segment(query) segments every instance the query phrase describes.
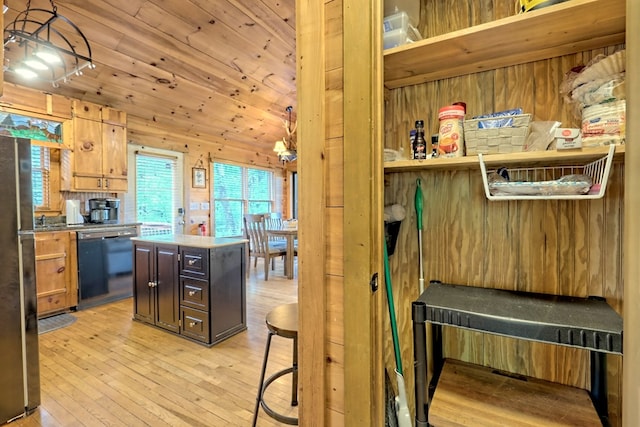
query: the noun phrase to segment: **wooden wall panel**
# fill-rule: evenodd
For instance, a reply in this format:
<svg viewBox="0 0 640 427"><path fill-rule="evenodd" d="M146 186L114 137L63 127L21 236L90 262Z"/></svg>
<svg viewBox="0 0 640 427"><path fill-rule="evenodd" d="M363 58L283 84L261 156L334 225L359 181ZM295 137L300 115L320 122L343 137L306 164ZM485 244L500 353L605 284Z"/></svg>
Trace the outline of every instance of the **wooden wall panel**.
<svg viewBox="0 0 640 427"><path fill-rule="evenodd" d="M328 343L330 310L340 310L341 301L334 300L335 306L329 309L329 298L338 298L333 294L328 296L327 283L332 272L342 270L341 259L335 258L335 249L342 246L342 227L330 211L343 209L327 209L328 191L326 184L327 167L325 154L329 138L327 134L330 120L326 106L330 101L327 89L326 48L328 8L335 5L306 0L296 0L296 62L299 115L298 140L304 142L299 145L298 171L300 184L299 201L299 277L298 282L299 296L299 337L300 425L316 426L337 425L344 419L344 344Z"/></svg>
<svg viewBox="0 0 640 427"><path fill-rule="evenodd" d="M327 147L325 153L327 165L331 173L326 175L327 195L327 206L336 207L340 207L344 206L344 167L343 144L344 142L342 138L333 138L327 140Z"/></svg>
<svg viewBox="0 0 640 427"><path fill-rule="evenodd" d="M344 86L343 83L343 70L341 68L332 70L326 72L326 113L328 119L326 123L326 133L328 138L339 138L343 137L344 118L343 95Z"/></svg>
<svg viewBox="0 0 640 427"><path fill-rule="evenodd" d="M331 275L327 277L327 286L326 290L327 294L327 337L330 342L337 345L344 345L344 308L343 306L344 292L343 288L344 284L344 278L340 276L335 276Z"/></svg>
<svg viewBox="0 0 640 427"><path fill-rule="evenodd" d="M3 87L2 96L0 96L0 106L24 111L24 114L35 113L43 115L50 115L59 121L71 118L71 106L72 100L67 97L48 93L44 91L35 90L9 83L4 83Z"/></svg>
<svg viewBox="0 0 640 427"><path fill-rule="evenodd" d="M327 367L326 396L327 400L326 404L327 418L332 421L326 427L339 427L344 426L344 391L345 387L344 380L344 343L337 343L329 342L327 345ZM333 417L329 417L329 412L334 412ZM342 414L340 417L338 414Z"/></svg>

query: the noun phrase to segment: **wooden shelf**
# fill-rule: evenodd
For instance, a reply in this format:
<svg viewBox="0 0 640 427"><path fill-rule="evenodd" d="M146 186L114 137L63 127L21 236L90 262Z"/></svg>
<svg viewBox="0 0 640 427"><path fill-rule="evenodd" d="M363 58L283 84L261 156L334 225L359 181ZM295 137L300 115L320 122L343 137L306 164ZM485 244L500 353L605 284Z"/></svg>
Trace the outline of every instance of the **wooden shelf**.
<svg viewBox="0 0 640 427"><path fill-rule="evenodd" d="M446 360L430 409L429 425L440 426L450 425L461 426L499 426L522 427L534 425L555 426L582 426L601 427L602 424L586 390L540 380L530 377L525 377L506 374L495 370L454 360Z"/></svg>
<svg viewBox="0 0 640 427"><path fill-rule="evenodd" d="M572 0L563 3L434 37L384 51L384 74L385 86L390 89L530 62L613 45L625 42L626 0Z"/></svg>
<svg viewBox="0 0 640 427"><path fill-rule="evenodd" d="M528 165L533 166L548 166L561 163L575 164L585 161L594 160L608 154L609 146L598 147L559 151L538 151L503 154L495 154L483 155L486 166ZM467 156L456 158L441 158L425 160L401 160L383 163L385 173L407 172L424 170L453 169L475 169L480 170L480 164L477 156ZM617 145L613 161L624 158L625 145Z"/></svg>

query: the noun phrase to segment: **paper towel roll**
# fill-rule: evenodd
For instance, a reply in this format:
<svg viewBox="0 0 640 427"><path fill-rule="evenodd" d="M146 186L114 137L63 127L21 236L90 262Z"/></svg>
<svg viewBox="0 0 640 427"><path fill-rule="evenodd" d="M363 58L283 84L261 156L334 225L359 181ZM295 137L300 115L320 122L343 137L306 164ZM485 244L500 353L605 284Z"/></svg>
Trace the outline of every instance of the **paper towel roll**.
<svg viewBox="0 0 640 427"><path fill-rule="evenodd" d="M391 205L385 206L384 211L384 221L386 222L401 221L405 218L406 214L405 208L398 204Z"/></svg>
<svg viewBox="0 0 640 427"><path fill-rule="evenodd" d="M84 220L80 212L80 200L66 200L66 224L68 225L79 224L83 224Z"/></svg>

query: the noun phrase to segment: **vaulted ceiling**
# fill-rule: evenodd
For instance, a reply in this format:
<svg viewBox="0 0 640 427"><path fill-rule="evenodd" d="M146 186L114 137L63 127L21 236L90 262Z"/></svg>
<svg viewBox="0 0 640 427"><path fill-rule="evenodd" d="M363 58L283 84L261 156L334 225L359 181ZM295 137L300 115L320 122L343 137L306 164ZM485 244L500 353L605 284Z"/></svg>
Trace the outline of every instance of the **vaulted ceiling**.
<svg viewBox="0 0 640 427"><path fill-rule="evenodd" d="M84 74L56 88L46 83L27 83L12 73L4 72L5 81L108 106L127 112L132 126L169 130L173 133L223 143L231 143L271 150L275 141L285 136L283 120L287 118L286 107L290 105L296 109L295 24L295 0L59 0L55 2L58 12L80 28L90 43L96 68L83 70ZM5 26L14 20L17 14L26 9L27 0L4 0L9 9L4 16ZM51 10L50 0L31 0L31 6ZM11 58L11 45L6 45L5 61Z"/></svg>

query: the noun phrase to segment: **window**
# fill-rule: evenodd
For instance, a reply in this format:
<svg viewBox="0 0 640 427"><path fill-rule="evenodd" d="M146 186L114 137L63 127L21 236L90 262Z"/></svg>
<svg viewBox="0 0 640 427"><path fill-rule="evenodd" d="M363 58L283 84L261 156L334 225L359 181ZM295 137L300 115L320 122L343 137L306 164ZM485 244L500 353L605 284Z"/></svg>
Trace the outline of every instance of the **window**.
<svg viewBox="0 0 640 427"><path fill-rule="evenodd" d="M50 206L50 151L47 147L32 145L31 150L32 178L32 196L34 209L48 209Z"/></svg>
<svg viewBox="0 0 640 427"><path fill-rule="evenodd" d="M130 147L130 164L136 165L133 173L134 179L125 198L127 209L124 216L127 221L142 223L141 228L141 236L165 234L179 234L183 233L181 218L178 214L178 208L182 206L182 159L176 156L175 152Z"/></svg>
<svg viewBox="0 0 640 427"><path fill-rule="evenodd" d="M223 163L213 163L214 235L218 237L231 237L243 235L243 213L264 213L272 211L273 203L273 172L266 170L258 169Z"/></svg>

